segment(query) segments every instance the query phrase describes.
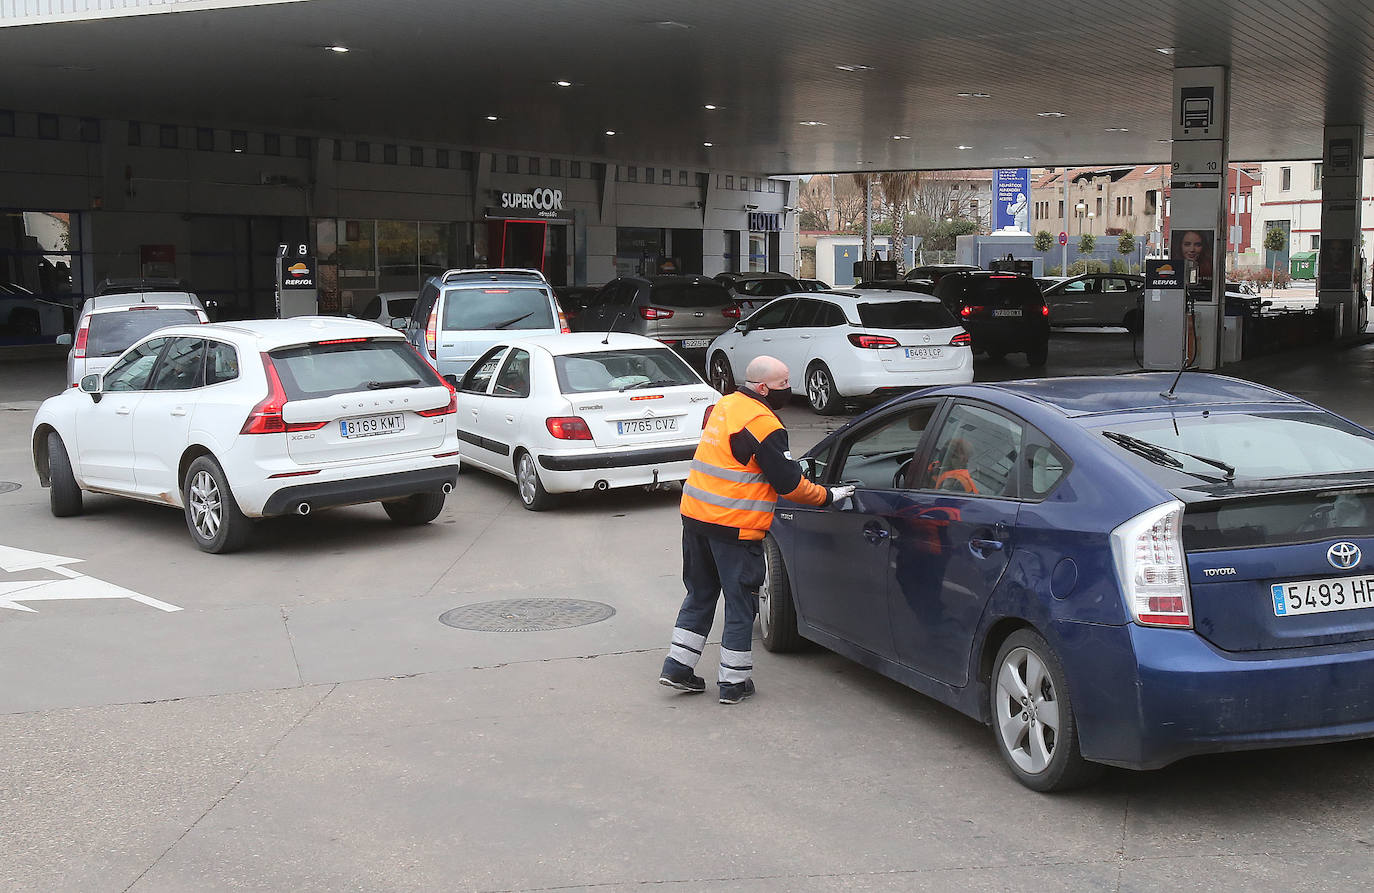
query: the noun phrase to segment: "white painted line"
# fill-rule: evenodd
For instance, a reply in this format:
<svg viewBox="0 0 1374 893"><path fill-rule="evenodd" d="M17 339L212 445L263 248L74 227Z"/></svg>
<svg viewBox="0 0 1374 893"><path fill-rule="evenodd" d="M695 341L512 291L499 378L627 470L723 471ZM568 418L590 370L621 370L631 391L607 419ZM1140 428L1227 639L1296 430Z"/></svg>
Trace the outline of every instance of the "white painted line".
<svg viewBox="0 0 1374 893"><path fill-rule="evenodd" d="M0 608L32 613L36 611L20 602L93 599L127 599L167 612L181 612L182 608L99 579L85 575L63 565L78 563L84 560L7 547L0 545L0 570L15 572L31 570L47 570L67 579L44 580L0 581Z"/></svg>

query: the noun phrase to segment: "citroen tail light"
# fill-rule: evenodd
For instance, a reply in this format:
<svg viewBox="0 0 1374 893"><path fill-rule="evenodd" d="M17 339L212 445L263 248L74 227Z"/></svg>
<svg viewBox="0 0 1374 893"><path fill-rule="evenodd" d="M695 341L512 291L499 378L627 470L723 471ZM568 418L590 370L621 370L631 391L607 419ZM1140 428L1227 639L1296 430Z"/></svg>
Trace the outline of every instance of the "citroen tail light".
<svg viewBox="0 0 1374 893"><path fill-rule="evenodd" d="M550 434L554 437L561 440L592 440L591 432L585 420L576 416L572 417L551 417L546 419L546 426Z"/></svg>
<svg viewBox="0 0 1374 893"><path fill-rule="evenodd" d="M1171 501L1148 510L1117 527L1111 534L1111 544L1118 578L1133 621L1144 626L1192 628L1190 593L1181 531L1184 507L1181 502Z"/></svg>
<svg viewBox="0 0 1374 893"><path fill-rule="evenodd" d="M714 408L714 404L710 404L705 407L702 424L702 429L705 430Z"/></svg>

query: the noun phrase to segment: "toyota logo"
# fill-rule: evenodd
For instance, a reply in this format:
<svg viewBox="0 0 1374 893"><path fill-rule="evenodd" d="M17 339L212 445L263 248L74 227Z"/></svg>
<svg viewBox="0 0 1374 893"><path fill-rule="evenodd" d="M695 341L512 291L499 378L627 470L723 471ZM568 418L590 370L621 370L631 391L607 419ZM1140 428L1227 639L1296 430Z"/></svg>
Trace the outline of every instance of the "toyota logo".
<svg viewBox="0 0 1374 893"><path fill-rule="evenodd" d="M1327 554L1327 560L1332 567L1341 570L1348 570L1358 565L1361 561L1361 550L1355 544L1348 542L1339 542L1329 547Z"/></svg>

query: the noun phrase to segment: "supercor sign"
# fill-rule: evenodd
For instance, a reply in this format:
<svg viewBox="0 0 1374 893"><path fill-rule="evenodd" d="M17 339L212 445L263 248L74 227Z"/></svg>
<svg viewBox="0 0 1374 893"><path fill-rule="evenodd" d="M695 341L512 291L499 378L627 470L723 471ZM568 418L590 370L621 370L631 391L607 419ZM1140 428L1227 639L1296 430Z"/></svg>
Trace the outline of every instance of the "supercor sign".
<svg viewBox="0 0 1374 893"><path fill-rule="evenodd" d="M563 194L561 190L549 188L535 188L527 192L502 192L500 196L501 208L505 210L535 210L539 216L553 217L562 211Z"/></svg>

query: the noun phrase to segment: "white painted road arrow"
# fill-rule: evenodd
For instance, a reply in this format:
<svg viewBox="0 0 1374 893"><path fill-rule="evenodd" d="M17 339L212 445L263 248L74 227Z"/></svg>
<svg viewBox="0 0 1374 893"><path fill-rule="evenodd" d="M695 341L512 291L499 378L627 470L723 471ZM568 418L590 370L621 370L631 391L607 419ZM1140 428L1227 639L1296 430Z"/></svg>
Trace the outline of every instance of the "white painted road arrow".
<svg viewBox="0 0 1374 893"><path fill-rule="evenodd" d="M84 560L0 546L0 569L9 572L32 570L46 570L66 578L57 580L0 581L0 607L30 613L37 613L20 602L89 599L128 599L168 612L180 611L182 608L75 571L65 566Z"/></svg>

